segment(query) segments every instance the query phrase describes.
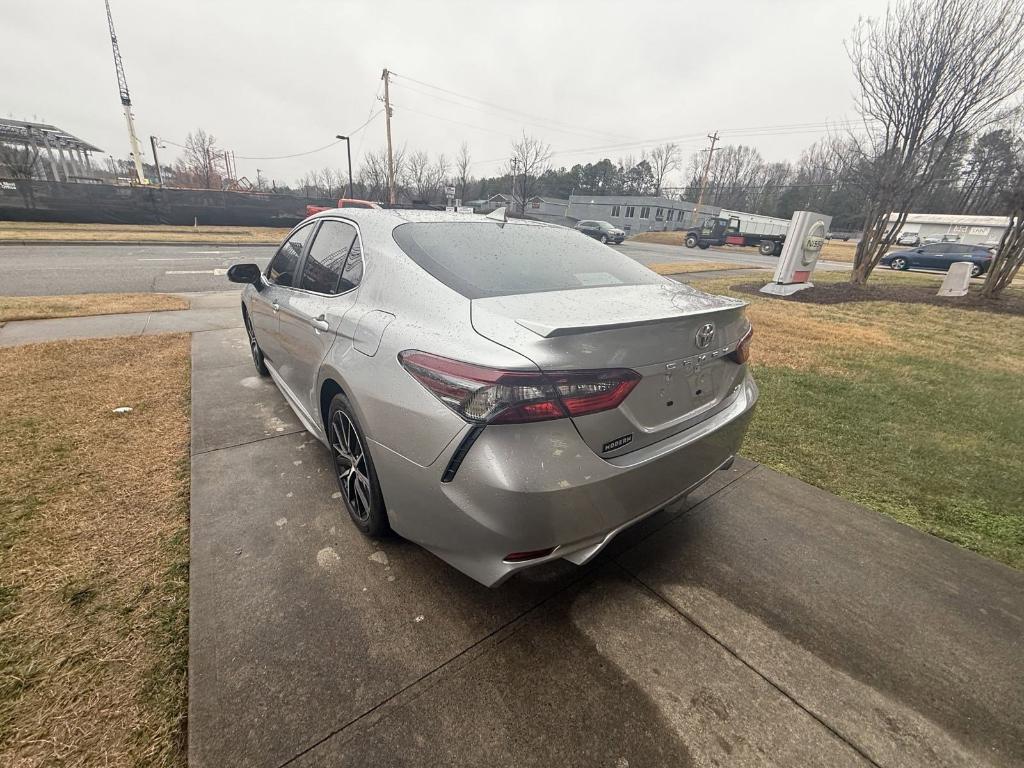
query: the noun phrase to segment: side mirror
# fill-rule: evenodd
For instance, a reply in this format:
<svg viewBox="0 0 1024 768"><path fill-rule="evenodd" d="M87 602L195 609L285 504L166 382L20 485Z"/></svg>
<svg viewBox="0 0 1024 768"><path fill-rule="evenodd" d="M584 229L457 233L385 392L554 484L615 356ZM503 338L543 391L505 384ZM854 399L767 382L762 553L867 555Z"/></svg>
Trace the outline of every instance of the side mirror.
<svg viewBox="0 0 1024 768"><path fill-rule="evenodd" d="M924 249L922 248L918 248L916 252L919 253L924 253Z"/></svg>
<svg viewBox="0 0 1024 768"><path fill-rule="evenodd" d="M227 270L227 277L231 282L245 284L252 284L258 288L262 286L262 273L259 265L253 263L234 264Z"/></svg>

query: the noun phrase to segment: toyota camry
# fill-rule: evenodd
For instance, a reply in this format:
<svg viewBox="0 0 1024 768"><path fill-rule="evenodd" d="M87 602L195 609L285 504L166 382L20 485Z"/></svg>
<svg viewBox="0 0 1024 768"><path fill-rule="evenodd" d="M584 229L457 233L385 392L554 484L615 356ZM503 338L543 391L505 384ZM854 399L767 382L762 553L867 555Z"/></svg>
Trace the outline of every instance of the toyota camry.
<svg viewBox="0 0 1024 768"><path fill-rule="evenodd" d="M298 224L263 271L255 264L233 265L228 278L244 285L241 309L255 367L272 378L303 424L331 452L344 510L361 533L375 538L391 531L419 544L478 581L493 587L520 569L559 558L583 565L617 534L690 491L734 460L759 393L747 370L752 330L740 300L706 294L661 276L579 232L555 225L468 214L346 208L321 212Z"/></svg>

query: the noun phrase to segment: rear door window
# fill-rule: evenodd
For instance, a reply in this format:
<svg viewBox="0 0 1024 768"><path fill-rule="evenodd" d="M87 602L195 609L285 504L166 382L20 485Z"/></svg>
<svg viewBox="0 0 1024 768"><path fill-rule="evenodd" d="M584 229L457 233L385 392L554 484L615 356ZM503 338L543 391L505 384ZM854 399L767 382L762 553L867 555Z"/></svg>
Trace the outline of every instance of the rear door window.
<svg viewBox="0 0 1024 768"><path fill-rule="evenodd" d="M311 246L303 266L300 289L323 294L334 294L347 290L355 286L343 287L341 283L347 260L353 244L358 239L356 229L351 225L344 222L328 219L323 222Z"/></svg>
<svg viewBox="0 0 1024 768"><path fill-rule="evenodd" d="M568 228L511 222L503 226L488 222L419 222L400 225L394 229L394 239L406 254L429 274L469 299L540 292L620 285L657 284L666 281L628 257Z"/></svg>
<svg viewBox="0 0 1024 768"><path fill-rule="evenodd" d="M307 240L314 230L314 225L311 223L296 230L285 242L271 261L266 274L267 278L271 283L285 287L293 287L296 281L296 270Z"/></svg>

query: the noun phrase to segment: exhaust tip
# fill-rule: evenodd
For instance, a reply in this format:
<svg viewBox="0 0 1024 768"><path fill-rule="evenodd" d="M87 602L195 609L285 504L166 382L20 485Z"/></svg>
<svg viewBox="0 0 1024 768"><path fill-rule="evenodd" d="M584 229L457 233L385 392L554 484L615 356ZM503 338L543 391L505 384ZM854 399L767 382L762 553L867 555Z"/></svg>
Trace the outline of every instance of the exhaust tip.
<svg viewBox="0 0 1024 768"><path fill-rule="evenodd" d="M504 562L509 563L517 563L542 558L551 554L556 549L554 547L544 549L521 552L514 552L507 555L503 558Z"/></svg>

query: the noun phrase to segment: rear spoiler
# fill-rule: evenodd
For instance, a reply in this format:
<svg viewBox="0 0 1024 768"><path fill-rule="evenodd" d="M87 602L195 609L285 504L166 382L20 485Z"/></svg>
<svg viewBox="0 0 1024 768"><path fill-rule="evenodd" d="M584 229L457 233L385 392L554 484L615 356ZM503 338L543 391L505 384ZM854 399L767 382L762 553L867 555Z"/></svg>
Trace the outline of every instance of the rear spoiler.
<svg viewBox="0 0 1024 768"><path fill-rule="evenodd" d="M640 319L608 323L600 323L576 325L552 325L525 319L516 319L516 324L544 338L549 338L609 330L613 330L657 324L669 320L719 313L726 310L739 308L746 306L746 302L739 302L732 306L713 306Z"/></svg>

